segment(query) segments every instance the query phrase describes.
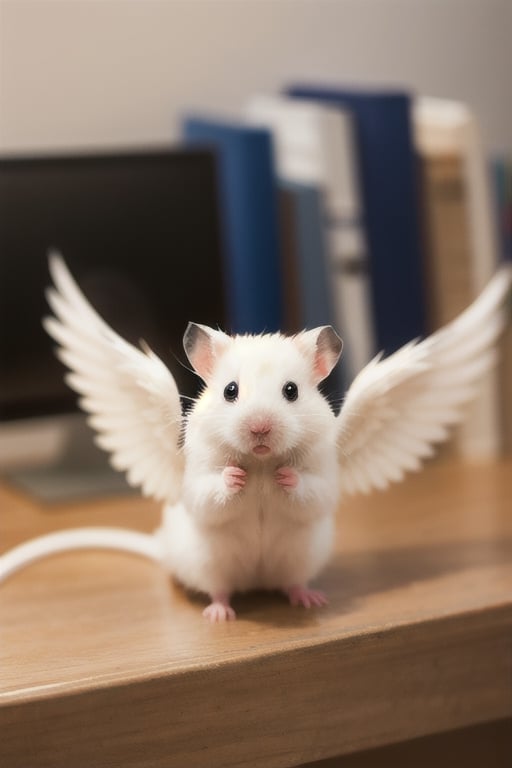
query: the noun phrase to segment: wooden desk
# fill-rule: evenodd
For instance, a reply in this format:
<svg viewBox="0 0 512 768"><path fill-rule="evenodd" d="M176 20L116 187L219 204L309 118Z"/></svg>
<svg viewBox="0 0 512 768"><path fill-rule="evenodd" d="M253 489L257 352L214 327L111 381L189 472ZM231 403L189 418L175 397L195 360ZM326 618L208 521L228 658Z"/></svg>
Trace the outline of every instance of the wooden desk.
<svg viewBox="0 0 512 768"><path fill-rule="evenodd" d="M292 609L279 595L253 595L236 600L237 622L211 626L201 617L202 600L189 598L152 563L117 553L71 553L36 563L0 586L0 765L7 767L66 766L74 768L186 766L290 766L457 728L512 717L512 462L489 466L432 466L386 493L349 501L340 513L336 556L318 584L329 593L330 606L316 610ZM6 488L0 490L0 544L2 551L27 538L51 530L85 524L116 524L150 531L158 522L158 508L136 497L46 509Z"/></svg>

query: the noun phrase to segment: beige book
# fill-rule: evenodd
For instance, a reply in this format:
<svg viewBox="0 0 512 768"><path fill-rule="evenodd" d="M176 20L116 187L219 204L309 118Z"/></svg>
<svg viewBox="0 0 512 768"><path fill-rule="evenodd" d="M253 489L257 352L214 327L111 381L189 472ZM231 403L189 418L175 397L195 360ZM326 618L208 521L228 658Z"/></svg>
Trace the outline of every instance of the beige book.
<svg viewBox="0 0 512 768"><path fill-rule="evenodd" d="M434 332L452 320L472 302L471 252L469 238L467 200L463 163L460 155L439 153L421 157L421 190L425 261L425 270L428 333ZM456 429L452 440L440 449L440 458L456 457L460 452L460 428Z"/></svg>
<svg viewBox="0 0 512 768"><path fill-rule="evenodd" d="M437 99L419 98L413 108L416 146L423 159L443 156L458 157L461 165L467 214L467 232L470 255L471 298L476 297L485 286L497 269L498 261L497 235L491 200L491 192L486 160L480 137L476 118L467 106L459 102ZM463 458L479 460L491 460L497 458L502 450L502 435L499 405L498 373L494 369L486 377L479 389L478 396L468 409L468 416L459 431L458 447Z"/></svg>
<svg viewBox="0 0 512 768"><path fill-rule="evenodd" d="M512 299L509 303L509 314L508 323L499 345L500 361L498 372L499 378L503 448L504 455L512 456Z"/></svg>

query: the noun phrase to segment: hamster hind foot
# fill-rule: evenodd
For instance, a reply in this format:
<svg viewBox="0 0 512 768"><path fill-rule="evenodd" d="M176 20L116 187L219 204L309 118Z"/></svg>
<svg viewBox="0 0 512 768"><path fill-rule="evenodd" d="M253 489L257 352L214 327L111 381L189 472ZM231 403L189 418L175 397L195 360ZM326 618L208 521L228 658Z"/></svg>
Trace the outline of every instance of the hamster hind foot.
<svg viewBox="0 0 512 768"><path fill-rule="evenodd" d="M236 614L230 603L229 595L225 594L212 595L212 603L206 607L203 612L203 616L208 619L212 623L222 622L228 620L232 620L236 619Z"/></svg>
<svg viewBox="0 0 512 768"><path fill-rule="evenodd" d="M307 587L295 585L285 590L285 594L287 595L292 606L298 606L300 605L306 608L316 607L320 607L328 604L328 600L324 592L320 590L311 589Z"/></svg>

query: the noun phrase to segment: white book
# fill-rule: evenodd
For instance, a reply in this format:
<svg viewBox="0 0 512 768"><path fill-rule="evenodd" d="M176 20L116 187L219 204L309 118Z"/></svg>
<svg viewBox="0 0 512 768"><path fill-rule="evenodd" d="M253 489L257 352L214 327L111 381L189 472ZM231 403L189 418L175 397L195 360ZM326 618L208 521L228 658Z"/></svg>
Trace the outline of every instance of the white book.
<svg viewBox="0 0 512 768"><path fill-rule="evenodd" d="M423 157L446 155L461 157L466 188L468 216L468 231L470 248L472 289L475 296L480 292L494 273L498 264L498 243L492 204L490 182L484 150L481 142L477 120L471 110L464 104L456 101L428 98L418 98L415 103L413 112L416 146ZM459 450L465 458L477 460L493 459L499 456L501 449L501 436L499 412L498 378L495 370L486 376L477 398L470 408L467 419L459 433Z"/></svg>
<svg viewBox="0 0 512 768"><path fill-rule="evenodd" d="M268 128L273 134L278 176L284 181L316 186L322 191L325 208L326 233L329 253L335 326L346 343L347 380L351 380L376 352L369 278L368 255L358 174L355 134L351 115L348 111L307 101L275 96L258 96L251 99L245 113L249 123Z"/></svg>

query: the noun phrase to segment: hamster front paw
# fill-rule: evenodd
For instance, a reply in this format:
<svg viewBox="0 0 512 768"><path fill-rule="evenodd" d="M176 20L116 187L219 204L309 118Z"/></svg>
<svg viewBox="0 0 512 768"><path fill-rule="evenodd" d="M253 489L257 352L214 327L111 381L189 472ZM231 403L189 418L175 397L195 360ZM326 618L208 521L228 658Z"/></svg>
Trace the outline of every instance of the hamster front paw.
<svg viewBox="0 0 512 768"><path fill-rule="evenodd" d="M275 478L278 484L286 491L290 491L296 488L299 482L299 475L295 469L291 467L282 467L277 470L275 474Z"/></svg>
<svg viewBox="0 0 512 768"><path fill-rule="evenodd" d="M233 494L237 493L244 487L246 482L247 472L240 467L232 466L226 466L222 473L223 479L227 489Z"/></svg>

